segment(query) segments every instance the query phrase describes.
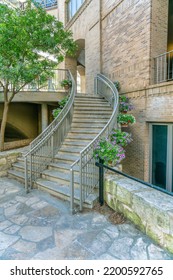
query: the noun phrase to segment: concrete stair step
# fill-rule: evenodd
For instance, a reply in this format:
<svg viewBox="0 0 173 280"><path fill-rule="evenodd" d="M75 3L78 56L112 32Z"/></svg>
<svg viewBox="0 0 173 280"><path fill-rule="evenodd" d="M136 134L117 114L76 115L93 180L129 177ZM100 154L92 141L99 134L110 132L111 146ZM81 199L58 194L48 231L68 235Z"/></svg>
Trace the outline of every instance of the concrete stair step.
<svg viewBox="0 0 173 280"><path fill-rule="evenodd" d="M75 139L75 138L71 136L71 139L70 137L66 138L65 143L75 143L79 142L84 144L85 147L89 142L90 144L90 142L92 138L92 136L90 139L86 139L82 138L84 139L77 138L79 139Z"/></svg>
<svg viewBox="0 0 173 280"><path fill-rule="evenodd" d="M58 162L60 163L53 163L49 164L48 169L51 170L55 170L59 172L62 172L69 173L69 172L71 165L72 164L64 163ZM76 173L79 172L79 166L76 165L74 169Z"/></svg>
<svg viewBox="0 0 173 280"><path fill-rule="evenodd" d="M25 173L20 171L13 170L9 169L11 170L8 170L8 178L14 179L24 184L25 182Z"/></svg>
<svg viewBox="0 0 173 280"><path fill-rule="evenodd" d="M82 128L91 129L96 129L94 128L98 129L96 128L102 129L107 123L108 122L101 123L97 122L99 123L73 123L72 126L72 130L73 128L76 129Z"/></svg>
<svg viewBox="0 0 173 280"><path fill-rule="evenodd" d="M59 184L58 184L55 182L48 181L48 180L39 179L36 181L36 185L38 189L45 191L54 196L58 198L64 199L69 201L70 199L70 189L67 185ZM98 193L96 190L94 193L89 195L85 202L84 207L88 208L92 208L94 205L98 200ZM75 189L74 192L74 201L76 204L80 204L79 203L80 194L79 189Z"/></svg>
<svg viewBox="0 0 173 280"><path fill-rule="evenodd" d="M71 140L72 140L72 139L76 141L79 140L90 140L94 139L94 137L98 134L87 134L83 135L79 134L69 133L67 137Z"/></svg>
<svg viewBox="0 0 173 280"><path fill-rule="evenodd" d="M12 164L12 169L18 171L24 172L25 168L24 161L19 161Z"/></svg>
<svg viewBox="0 0 173 280"><path fill-rule="evenodd" d="M100 115L99 118L95 118L93 119L87 118L86 116L80 119L81 118L74 118L72 124L72 126L76 124L78 125L81 124L87 125L96 124L103 124L107 123L107 120L109 120L109 117L105 116L105 118L100 118Z"/></svg>
<svg viewBox="0 0 173 280"><path fill-rule="evenodd" d="M76 124L78 125L79 124L89 125L96 124L101 124L99 123L103 124L106 124L109 119L110 118L101 119L95 118L97 119L92 119L84 118L86 119L81 119L75 118L77 119L73 119L72 126Z"/></svg>
<svg viewBox="0 0 173 280"><path fill-rule="evenodd" d="M107 112L111 113L112 111L110 107L106 107L104 106L100 107L96 106L94 107L90 107L90 105L87 107L78 106L80 107L74 107L75 110L74 113L82 113L80 112L88 113L93 112L97 114L98 113L101 111L102 112Z"/></svg>
<svg viewBox="0 0 173 280"><path fill-rule="evenodd" d="M62 146L62 148L67 147L79 147L83 148L87 145L86 144L90 142L91 141L85 141L87 142L81 141L69 141L65 140Z"/></svg>
<svg viewBox="0 0 173 280"><path fill-rule="evenodd" d="M78 99L85 100L89 99L94 100L106 100L104 98L97 95L88 95L90 94L84 95L77 95L79 94L75 95L75 100L80 100Z"/></svg>
<svg viewBox="0 0 173 280"><path fill-rule="evenodd" d="M55 182L62 184L67 185L69 186L70 182L70 170L67 174L67 172L59 172L56 170L48 170L50 169L46 170L42 173L42 179L44 179ZM74 183L75 187L79 187L79 176L74 176Z"/></svg>
<svg viewBox="0 0 173 280"><path fill-rule="evenodd" d="M79 120L79 118L82 122L86 120L92 120L94 122L96 120L103 120L101 119L108 121L110 118L111 114L107 113L105 114L104 112L104 114L100 112L100 114L83 114L79 113L79 114L74 112L73 121Z"/></svg>
<svg viewBox="0 0 173 280"><path fill-rule="evenodd" d="M79 154L81 150L81 148L79 147L61 147L59 151L60 154L65 153L75 154Z"/></svg>
<svg viewBox="0 0 173 280"><path fill-rule="evenodd" d="M98 101L88 105L88 101L86 102L81 102L77 101L74 103L74 107L75 109L80 108L107 108L111 109L110 105L105 101Z"/></svg>
<svg viewBox="0 0 173 280"><path fill-rule="evenodd" d="M54 162L68 163L72 163L71 164L76 161L79 157L79 155L77 156L78 155L73 155L65 154L61 155L58 153L54 158Z"/></svg>
<svg viewBox="0 0 173 280"><path fill-rule="evenodd" d="M90 105L89 102L89 100L75 100L74 104L75 108L76 106L80 106L84 107L88 106L88 103L89 105L90 107L99 106L105 106L111 108L109 104L104 100L94 100L94 102L91 100ZM93 103L91 103L92 101Z"/></svg>
<svg viewBox="0 0 173 280"><path fill-rule="evenodd" d="M101 129L99 128L93 128L91 129L87 128L89 129L85 128L77 128L79 129L75 128L72 128L70 132L70 133L83 134L81 135L86 134L98 134L99 133Z"/></svg>

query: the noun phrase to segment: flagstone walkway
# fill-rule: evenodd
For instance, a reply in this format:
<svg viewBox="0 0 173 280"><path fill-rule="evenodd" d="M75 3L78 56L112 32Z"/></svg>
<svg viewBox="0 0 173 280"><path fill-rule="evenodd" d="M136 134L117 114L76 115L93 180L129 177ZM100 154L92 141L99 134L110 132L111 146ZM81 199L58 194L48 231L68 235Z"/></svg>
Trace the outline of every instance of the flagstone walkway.
<svg viewBox="0 0 173 280"><path fill-rule="evenodd" d="M69 203L55 198L43 192L35 190L28 194L25 193L22 185L16 181L6 178L0 178L0 260L23 260L27 259L42 260L77 260L100 259L140 260L148 259L161 260L173 259L173 256L155 244L154 242L128 222L119 225L115 225L110 222L106 216L95 211L85 211L71 216L69 210Z"/></svg>

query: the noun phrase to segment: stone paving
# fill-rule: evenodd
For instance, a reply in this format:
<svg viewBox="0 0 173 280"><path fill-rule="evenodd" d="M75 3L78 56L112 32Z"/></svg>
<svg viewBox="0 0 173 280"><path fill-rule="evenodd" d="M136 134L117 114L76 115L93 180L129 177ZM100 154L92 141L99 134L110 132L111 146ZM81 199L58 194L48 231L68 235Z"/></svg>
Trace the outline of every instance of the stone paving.
<svg viewBox="0 0 173 280"><path fill-rule="evenodd" d="M35 190L28 194L25 193L22 185L16 181L5 178L0 178L0 260L24 260L28 259L37 260L90 260L94 259L109 260L117 259L124 260L139 260L143 259L160 260L168 260L173 259L173 256L155 244L146 236L134 227L131 223L127 222L123 224L117 225L112 224L105 215L99 213L94 211L85 211L71 216L69 210L69 203L55 198L43 192Z"/></svg>

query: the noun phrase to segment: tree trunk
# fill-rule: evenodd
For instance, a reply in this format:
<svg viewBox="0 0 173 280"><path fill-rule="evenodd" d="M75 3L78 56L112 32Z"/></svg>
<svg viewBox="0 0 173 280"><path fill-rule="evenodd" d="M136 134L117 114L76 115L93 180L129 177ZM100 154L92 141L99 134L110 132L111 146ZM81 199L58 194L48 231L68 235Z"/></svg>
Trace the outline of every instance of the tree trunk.
<svg viewBox="0 0 173 280"><path fill-rule="evenodd" d="M4 145L5 131L7 120L9 105L9 103L8 102L4 102L4 107L2 120L1 124L0 135L0 151L3 151L4 149Z"/></svg>

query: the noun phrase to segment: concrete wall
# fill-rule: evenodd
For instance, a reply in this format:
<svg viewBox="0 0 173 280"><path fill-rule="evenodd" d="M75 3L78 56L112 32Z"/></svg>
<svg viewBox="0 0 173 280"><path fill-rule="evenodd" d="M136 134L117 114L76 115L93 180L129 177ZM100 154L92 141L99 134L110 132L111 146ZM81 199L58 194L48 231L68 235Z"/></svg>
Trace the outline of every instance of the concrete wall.
<svg viewBox="0 0 173 280"><path fill-rule="evenodd" d="M34 104L22 103L11 103L10 105L7 123L12 127L23 134L26 138L35 138L38 134L38 105ZM0 120L2 119L3 105L4 104L0 104Z"/></svg>

